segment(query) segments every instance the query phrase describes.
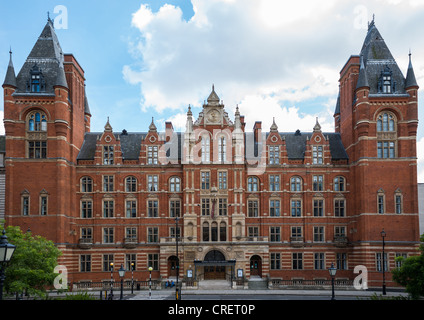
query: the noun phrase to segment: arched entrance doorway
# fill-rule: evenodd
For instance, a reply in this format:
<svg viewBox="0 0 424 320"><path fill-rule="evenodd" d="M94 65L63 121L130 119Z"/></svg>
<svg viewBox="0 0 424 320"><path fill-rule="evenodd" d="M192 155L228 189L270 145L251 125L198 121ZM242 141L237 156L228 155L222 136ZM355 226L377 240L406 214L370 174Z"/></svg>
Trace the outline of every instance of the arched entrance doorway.
<svg viewBox="0 0 424 320"><path fill-rule="evenodd" d="M175 256L170 256L168 259L168 276L171 277L176 277L177 275L178 258Z"/></svg>
<svg viewBox="0 0 424 320"><path fill-rule="evenodd" d="M250 276L259 277L263 276L262 275L262 260L260 256L256 255L255 255L251 257L250 262Z"/></svg>
<svg viewBox="0 0 424 320"><path fill-rule="evenodd" d="M205 280L216 279L225 279L225 257L220 251L216 250L212 250L205 255L204 261L206 264L204 267L204 278Z"/></svg>

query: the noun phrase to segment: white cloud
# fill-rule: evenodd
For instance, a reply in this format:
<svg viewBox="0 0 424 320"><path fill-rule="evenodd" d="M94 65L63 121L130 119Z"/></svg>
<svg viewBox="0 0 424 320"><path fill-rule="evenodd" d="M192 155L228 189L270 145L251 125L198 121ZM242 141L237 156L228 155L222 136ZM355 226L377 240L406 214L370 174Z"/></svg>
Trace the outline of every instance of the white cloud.
<svg viewBox="0 0 424 320"><path fill-rule="evenodd" d="M123 68L124 77L129 83L140 85L140 103L143 111L149 113L156 111L162 114L158 117L173 121L174 127L184 128L188 104L192 104L194 116L209 95L212 83L232 118L237 103L250 131L254 121L262 121L262 127L268 129L274 116L280 131L312 131L317 115L324 131L334 131L332 114L337 96L339 72L350 55L359 53L366 35L367 22L371 20L374 12L376 24L402 70L406 73L408 49L412 49L415 72L418 82L424 81L424 62L418 58L424 56L424 43L417 41L424 32L424 26L421 22L424 16L423 0L372 0L365 2L332 0L323 2L308 0L287 1L273 0L192 0L194 14L190 20L184 20L179 6L164 5L156 13L144 4L133 14L132 25L140 31L140 39L131 39L130 50L135 62ZM424 166L424 154L419 152L420 168ZM424 145L422 132L419 131L420 146ZM420 105L419 118L424 116ZM420 177L424 181L424 174L421 168ZM311 104L315 108L305 108Z"/></svg>

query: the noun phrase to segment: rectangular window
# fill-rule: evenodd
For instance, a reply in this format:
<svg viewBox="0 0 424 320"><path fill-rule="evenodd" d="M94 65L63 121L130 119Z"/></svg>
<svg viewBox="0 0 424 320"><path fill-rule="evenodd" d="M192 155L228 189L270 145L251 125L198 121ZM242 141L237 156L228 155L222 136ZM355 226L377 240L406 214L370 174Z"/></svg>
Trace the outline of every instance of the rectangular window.
<svg viewBox="0 0 424 320"><path fill-rule="evenodd" d="M272 253L271 252L270 257L271 267L270 265L271 270L280 270L281 268L281 257L280 253Z"/></svg>
<svg viewBox="0 0 424 320"><path fill-rule="evenodd" d="M280 200L270 200L270 216L273 217L279 217L280 215Z"/></svg>
<svg viewBox="0 0 424 320"><path fill-rule="evenodd" d="M397 214L401 214L402 212L402 196L400 195L396 195L395 198L395 209Z"/></svg>
<svg viewBox="0 0 424 320"><path fill-rule="evenodd" d="M383 257L382 253L376 253L376 267L377 271L382 272L383 261ZM387 264L387 253L384 253L384 271L388 271Z"/></svg>
<svg viewBox="0 0 424 320"><path fill-rule="evenodd" d="M113 254L104 254L103 257L103 271L111 271L111 265L114 261L114 257Z"/></svg>
<svg viewBox="0 0 424 320"><path fill-rule="evenodd" d="M324 240L324 227L314 227L313 230L313 236L314 242L323 242Z"/></svg>
<svg viewBox="0 0 424 320"><path fill-rule="evenodd" d="M125 266L126 270L131 271L137 270L136 269L136 254L126 254L125 262Z"/></svg>
<svg viewBox="0 0 424 320"><path fill-rule="evenodd" d="M323 191L323 176L321 175L314 175L313 178L313 191Z"/></svg>
<svg viewBox="0 0 424 320"><path fill-rule="evenodd" d="M345 237L346 235L346 227L344 226L335 226L334 228L335 232L334 230L334 236L337 237Z"/></svg>
<svg viewBox="0 0 424 320"><path fill-rule="evenodd" d="M323 215L324 208L323 207L323 200L313 200L313 206L314 216L317 217L322 217Z"/></svg>
<svg viewBox="0 0 424 320"><path fill-rule="evenodd" d="M158 164L158 146L148 146L147 149L147 156L148 164L154 164L154 165Z"/></svg>
<svg viewBox="0 0 424 320"><path fill-rule="evenodd" d="M257 227L248 227L248 237L251 238L255 237L259 237L259 228Z"/></svg>
<svg viewBox="0 0 424 320"><path fill-rule="evenodd" d="M155 243L159 242L158 233L158 228L156 227L149 227L148 230L148 237L147 242L151 243Z"/></svg>
<svg viewBox="0 0 424 320"><path fill-rule="evenodd" d="M46 159L47 157L47 142L45 141L29 141L28 144L28 157L31 159Z"/></svg>
<svg viewBox="0 0 424 320"><path fill-rule="evenodd" d="M156 175L148 175L148 191L159 191L158 186L158 176Z"/></svg>
<svg viewBox="0 0 424 320"><path fill-rule="evenodd" d="M180 200L171 200L170 203L170 217L180 217L181 205L181 204Z"/></svg>
<svg viewBox="0 0 424 320"><path fill-rule="evenodd" d="M133 218L137 216L137 201L133 200L126 200L126 217L129 218Z"/></svg>
<svg viewBox="0 0 424 320"><path fill-rule="evenodd" d="M294 217L301 217L301 200L291 200L291 216Z"/></svg>
<svg viewBox="0 0 424 320"><path fill-rule="evenodd" d="M103 149L103 164L106 165L110 165L114 164L114 147L112 146L104 146Z"/></svg>
<svg viewBox="0 0 424 320"><path fill-rule="evenodd" d="M159 254L148 254L148 268L151 267L152 267L154 271L158 271L159 269Z"/></svg>
<svg viewBox="0 0 424 320"><path fill-rule="evenodd" d="M179 226L178 228L174 227L170 227L170 237L172 238L176 238L177 235L180 240L181 237L181 229Z"/></svg>
<svg viewBox="0 0 424 320"><path fill-rule="evenodd" d="M281 236L280 227L270 227L270 241L273 242L280 242L281 240Z"/></svg>
<svg viewBox="0 0 424 320"><path fill-rule="evenodd" d="M106 218L113 218L114 216L114 201L112 200L104 200L103 203L103 217Z"/></svg>
<svg viewBox="0 0 424 320"><path fill-rule="evenodd" d="M81 239L92 240L92 235L93 231L92 228L81 228Z"/></svg>
<svg viewBox="0 0 424 320"><path fill-rule="evenodd" d="M126 235L125 234L126 239L137 239L137 228L133 227L128 227L124 229L126 230L125 231Z"/></svg>
<svg viewBox="0 0 424 320"><path fill-rule="evenodd" d="M113 192L114 190L114 176L103 176L103 191L106 192Z"/></svg>
<svg viewBox="0 0 424 320"><path fill-rule="evenodd" d="M280 163L279 158L279 153L280 151L279 146L270 146L269 149L269 164L278 164Z"/></svg>
<svg viewBox="0 0 424 320"><path fill-rule="evenodd" d="M227 199L225 198L219 198L218 203L218 212L220 216L226 216L227 214Z"/></svg>
<svg viewBox="0 0 424 320"><path fill-rule="evenodd" d="M80 272L90 272L91 270L91 255L80 255Z"/></svg>
<svg viewBox="0 0 424 320"><path fill-rule="evenodd" d="M83 200L85 201L81 201L81 217L84 218L92 218L92 201L90 200Z"/></svg>
<svg viewBox="0 0 424 320"><path fill-rule="evenodd" d="M301 239L302 237L302 227L298 226L293 226L295 227L291 227L291 237L294 239Z"/></svg>
<svg viewBox="0 0 424 320"><path fill-rule="evenodd" d="M256 200L249 200L248 203L248 217L258 217L258 201Z"/></svg>
<svg viewBox="0 0 424 320"><path fill-rule="evenodd" d="M324 253L314 253L314 269L317 270L324 270L325 268L325 266Z"/></svg>
<svg viewBox="0 0 424 320"><path fill-rule="evenodd" d="M387 158L395 158L395 142L393 141L378 141L377 144L377 157L380 158L384 159Z"/></svg>
<svg viewBox="0 0 424 320"><path fill-rule="evenodd" d="M158 217L158 201L156 200L148 200L148 217Z"/></svg>
<svg viewBox="0 0 424 320"><path fill-rule="evenodd" d="M334 203L334 212L336 217L344 217L345 215L345 200L335 200Z"/></svg>
<svg viewBox="0 0 424 320"><path fill-rule="evenodd" d="M40 215L44 216L47 215L48 205L48 200L47 196L41 196L40 199Z"/></svg>
<svg viewBox="0 0 424 320"><path fill-rule="evenodd" d="M107 244L114 243L114 228L112 227L105 227L107 228L103 228L103 243Z"/></svg>
<svg viewBox="0 0 424 320"><path fill-rule="evenodd" d="M269 177L270 191L279 191L280 189L280 184L279 175L270 175Z"/></svg>
<svg viewBox="0 0 424 320"><path fill-rule="evenodd" d="M225 171L219 171L218 174L218 180L219 189L225 190L226 188L227 190L227 172Z"/></svg>
<svg viewBox="0 0 424 320"><path fill-rule="evenodd" d="M292 253L292 269L295 270L302 270L303 268L303 254L301 253Z"/></svg>
<svg viewBox="0 0 424 320"><path fill-rule="evenodd" d="M337 269L340 270L347 270L347 254L345 253L337 253L336 255Z"/></svg>
<svg viewBox="0 0 424 320"><path fill-rule="evenodd" d="M312 150L313 164L323 164L323 146L313 146Z"/></svg>
<svg viewBox="0 0 424 320"><path fill-rule="evenodd" d="M210 172L201 172L201 189L204 190L208 190L210 187Z"/></svg>
<svg viewBox="0 0 424 320"><path fill-rule="evenodd" d="M384 214L385 210L384 197L384 195L378 195L378 213L380 214Z"/></svg>
<svg viewBox="0 0 424 320"><path fill-rule="evenodd" d="M206 216L210 215L210 199L208 198L202 198L201 209L201 214L202 216Z"/></svg>

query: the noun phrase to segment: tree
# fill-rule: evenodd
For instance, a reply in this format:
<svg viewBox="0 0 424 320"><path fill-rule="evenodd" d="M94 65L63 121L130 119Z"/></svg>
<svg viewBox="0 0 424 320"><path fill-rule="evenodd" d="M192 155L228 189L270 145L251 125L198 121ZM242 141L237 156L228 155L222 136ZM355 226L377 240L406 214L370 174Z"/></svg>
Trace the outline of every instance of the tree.
<svg viewBox="0 0 424 320"><path fill-rule="evenodd" d="M407 292L410 294L413 299L417 299L421 296L424 296L424 245L421 243L420 248L421 254L416 256L411 256L407 258L399 257L395 260L402 263L401 267L397 269L392 269L393 280L399 284L405 287ZM424 233L419 240L424 244Z"/></svg>
<svg viewBox="0 0 424 320"><path fill-rule="evenodd" d="M25 293L34 296L45 298L47 287L51 286L57 274L54 273L54 269L57 265L57 261L62 252L55 247L54 243L40 236L34 236L29 232L23 233L19 227L11 226L6 227L6 234L10 243L16 246L15 252L6 271L5 288L7 292Z"/></svg>

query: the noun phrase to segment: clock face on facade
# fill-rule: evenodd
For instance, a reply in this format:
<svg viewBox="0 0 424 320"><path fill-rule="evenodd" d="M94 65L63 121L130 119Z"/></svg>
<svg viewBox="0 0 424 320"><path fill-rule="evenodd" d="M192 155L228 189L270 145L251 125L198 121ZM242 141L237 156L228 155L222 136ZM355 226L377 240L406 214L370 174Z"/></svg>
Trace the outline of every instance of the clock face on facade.
<svg viewBox="0 0 424 320"><path fill-rule="evenodd" d="M215 109L209 111L206 118L208 123L219 123L220 117L220 112Z"/></svg>

